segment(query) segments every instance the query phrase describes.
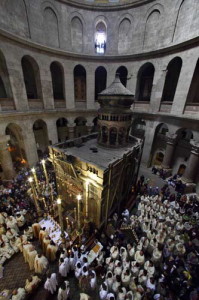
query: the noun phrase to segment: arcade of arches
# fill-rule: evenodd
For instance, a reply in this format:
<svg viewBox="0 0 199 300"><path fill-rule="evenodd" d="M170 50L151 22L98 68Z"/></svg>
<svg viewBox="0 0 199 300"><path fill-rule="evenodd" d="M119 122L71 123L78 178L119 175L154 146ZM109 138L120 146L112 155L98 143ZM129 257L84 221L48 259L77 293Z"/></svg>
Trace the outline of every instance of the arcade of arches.
<svg viewBox="0 0 199 300"><path fill-rule="evenodd" d="M21 1L18 8L13 0L9 0L6 4L1 3L0 34L1 43L0 51L0 177L11 178L19 168L25 165L33 166L48 150L48 145L63 142L69 139L92 133L100 129L100 138L109 141L113 146L125 143L123 137L129 131L134 136L143 140L142 164L149 167L155 165L162 167L174 174L180 174L188 182L195 182L199 191L198 153L199 131L199 98L198 94L199 78L198 33L199 19L197 13L199 4L196 0L170 1L135 1L127 1L126 6L120 1L71 1L35 0L34 9L30 1ZM99 128L97 122L98 94L110 85L117 72L123 85L133 92L135 100L132 106L132 122L129 128ZM103 115L104 120L109 116ZM9 31L9 40L6 36ZM65 10L67 14L62 17Z"/></svg>

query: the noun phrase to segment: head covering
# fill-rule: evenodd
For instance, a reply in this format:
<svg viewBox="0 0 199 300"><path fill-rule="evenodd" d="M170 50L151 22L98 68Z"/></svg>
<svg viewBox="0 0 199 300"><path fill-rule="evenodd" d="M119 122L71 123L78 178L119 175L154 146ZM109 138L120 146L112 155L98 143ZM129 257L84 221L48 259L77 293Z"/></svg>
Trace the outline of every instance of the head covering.
<svg viewBox="0 0 199 300"><path fill-rule="evenodd" d="M155 294L153 298L153 299L158 300L159 299L161 295L159 294Z"/></svg>

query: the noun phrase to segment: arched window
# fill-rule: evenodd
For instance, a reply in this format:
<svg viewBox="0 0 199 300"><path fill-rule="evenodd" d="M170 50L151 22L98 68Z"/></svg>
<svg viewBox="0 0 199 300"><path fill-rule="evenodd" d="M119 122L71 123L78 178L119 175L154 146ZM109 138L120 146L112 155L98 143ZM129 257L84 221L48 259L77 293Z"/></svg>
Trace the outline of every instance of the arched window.
<svg viewBox="0 0 199 300"><path fill-rule="evenodd" d="M53 9L49 7L46 7L44 11L44 24L45 32L46 44L53 47L60 47L59 38L59 32L58 21L57 16Z"/></svg>
<svg viewBox="0 0 199 300"><path fill-rule="evenodd" d="M127 83L127 81L128 71L126 67L122 66L118 68L116 72L117 73L119 74L119 77L122 84L126 87Z"/></svg>
<svg viewBox="0 0 199 300"><path fill-rule="evenodd" d="M4 27L6 24L6 30L10 31L16 34L18 35L16 36L21 36L26 38L30 38L30 32L28 16L27 12L26 1L24 0L16 0L18 1L11 0L7 0L3 3L1 0L1 15L2 23L0 24L5 24Z"/></svg>
<svg viewBox="0 0 199 300"><path fill-rule="evenodd" d="M172 41L183 41L186 39L187 35L188 32L189 36L192 34L192 30L194 34L194 28L197 27L197 18L193 18L193 17L195 14L196 7L198 1L188 0L182 0L178 11L176 20L173 34Z"/></svg>
<svg viewBox="0 0 199 300"><path fill-rule="evenodd" d="M128 18L124 18L121 22L119 26L118 43L118 53L124 53L128 52L128 51L130 47L131 40L130 36L131 28L131 22Z"/></svg>
<svg viewBox="0 0 199 300"><path fill-rule="evenodd" d="M81 52L83 49L83 25L81 21L78 17L74 17L71 21L71 33L72 49L77 52Z"/></svg>
<svg viewBox="0 0 199 300"><path fill-rule="evenodd" d="M159 10L155 9L150 14L147 19L145 27L144 40L143 44L145 48L148 47L154 47L157 45L159 33L160 27L160 19L161 15Z"/></svg>
<svg viewBox="0 0 199 300"><path fill-rule="evenodd" d="M84 67L80 65L77 65L74 69L74 87L75 101L86 101L86 71Z"/></svg>
<svg viewBox="0 0 199 300"><path fill-rule="evenodd" d="M182 59L178 57L176 57L170 61L167 68L167 72L164 86L162 98L162 101L172 102L174 98L178 81L179 78L182 65Z"/></svg>
<svg viewBox="0 0 199 300"><path fill-rule="evenodd" d="M63 74L63 70L59 63L55 62L53 62L52 64L51 62L50 68L52 80L53 94L55 100L63 100L64 98L64 83Z"/></svg>
<svg viewBox="0 0 199 300"><path fill-rule="evenodd" d="M100 54L104 54L106 50L107 33L107 29L105 23L102 21L101 21L97 23L95 33L95 49L96 53Z"/></svg>
<svg viewBox="0 0 199 300"><path fill-rule="evenodd" d="M187 102L190 103L199 103L199 95L198 91L199 83L199 59L198 59L194 72L193 76L189 90L187 98Z"/></svg>
<svg viewBox="0 0 199 300"><path fill-rule="evenodd" d="M107 72L105 68L100 66L100 67L97 68L95 72L95 100L99 99L98 98L98 94L106 88L107 76Z"/></svg>
<svg viewBox="0 0 199 300"><path fill-rule="evenodd" d="M40 98L41 100L41 84L40 79L39 68L36 62L32 58L28 56L24 56L22 59L22 66L24 81L26 89L27 97L29 99L36 99Z"/></svg>
<svg viewBox="0 0 199 300"><path fill-rule="evenodd" d="M140 69L138 73L137 81L136 94L136 101L150 101L152 88L154 75L155 69L152 63L145 63Z"/></svg>

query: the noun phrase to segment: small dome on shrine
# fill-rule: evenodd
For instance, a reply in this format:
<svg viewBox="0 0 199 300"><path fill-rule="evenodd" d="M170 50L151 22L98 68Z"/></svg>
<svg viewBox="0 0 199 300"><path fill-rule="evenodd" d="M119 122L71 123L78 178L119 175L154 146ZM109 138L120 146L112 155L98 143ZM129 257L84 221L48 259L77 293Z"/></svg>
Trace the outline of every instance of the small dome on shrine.
<svg viewBox="0 0 199 300"><path fill-rule="evenodd" d="M118 73L116 73L115 79L109 87L98 94L98 101L101 107L110 107L114 108L119 107L130 108L134 100L134 96L132 92L127 89L121 82Z"/></svg>
<svg viewBox="0 0 199 300"><path fill-rule="evenodd" d="M102 91L99 95L99 96L106 95L117 95L124 96L122 95L129 96L134 96L131 91L130 91L122 84L120 80L119 73L116 73L115 79L114 80L110 86L106 89Z"/></svg>

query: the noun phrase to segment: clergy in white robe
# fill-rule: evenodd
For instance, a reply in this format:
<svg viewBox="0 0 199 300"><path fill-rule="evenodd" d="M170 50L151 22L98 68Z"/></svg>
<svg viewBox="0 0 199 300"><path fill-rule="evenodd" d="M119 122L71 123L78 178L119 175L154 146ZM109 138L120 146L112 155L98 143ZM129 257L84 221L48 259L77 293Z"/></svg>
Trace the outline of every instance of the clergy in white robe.
<svg viewBox="0 0 199 300"><path fill-rule="evenodd" d="M30 270L34 270L34 266L35 258L37 254L37 252L34 247L33 247L29 249L27 257L28 262Z"/></svg>
<svg viewBox="0 0 199 300"><path fill-rule="evenodd" d="M49 264L47 259L44 255L40 254L39 254L37 255L36 255L34 263L35 272L39 274L43 274L47 269L48 268L48 264Z"/></svg>
<svg viewBox="0 0 199 300"><path fill-rule="evenodd" d="M11 299L14 300L23 300L25 298L26 294L25 289L23 288L18 288L18 289L13 291L13 295Z"/></svg>
<svg viewBox="0 0 199 300"><path fill-rule="evenodd" d="M14 229L17 233L19 230L19 229L17 225L17 222L15 218L11 216L10 215L7 219L6 223L7 227L8 228Z"/></svg>
<svg viewBox="0 0 199 300"><path fill-rule="evenodd" d="M58 249L54 242L52 240L48 246L47 245L46 256L50 262L54 262L56 259L56 254Z"/></svg>
<svg viewBox="0 0 199 300"><path fill-rule="evenodd" d="M37 289L37 287L41 281L41 279L37 276L33 276L33 275L28 279L26 280L25 287L25 291L28 293L34 292L33 291L36 287Z"/></svg>
<svg viewBox="0 0 199 300"><path fill-rule="evenodd" d="M70 288L69 290L69 285L65 285L67 284L64 282L59 289L58 292L57 300L67 300L69 296Z"/></svg>
<svg viewBox="0 0 199 300"><path fill-rule="evenodd" d="M108 291L111 291L112 290L113 280L113 273L110 271L108 271L106 275L106 282L108 286Z"/></svg>
<svg viewBox="0 0 199 300"><path fill-rule="evenodd" d="M56 290L56 289L51 279L51 275L48 275L48 276L45 282L44 287L44 288L50 292L52 295Z"/></svg>
<svg viewBox="0 0 199 300"><path fill-rule="evenodd" d="M68 273L68 269L66 264L67 264L62 257L60 260L61 265L60 263L59 268L59 273L60 273L62 277L66 277Z"/></svg>
<svg viewBox="0 0 199 300"><path fill-rule="evenodd" d="M90 278L91 276L90 283L91 290L95 290L96 288L97 281L96 276L96 274L94 270L92 270L91 273Z"/></svg>
<svg viewBox="0 0 199 300"><path fill-rule="evenodd" d="M56 290L56 289L58 285L56 273L52 273L51 276L51 281L53 285L55 290Z"/></svg>
<svg viewBox="0 0 199 300"><path fill-rule="evenodd" d="M115 300L115 297L113 293L108 293L107 296L107 300Z"/></svg>
<svg viewBox="0 0 199 300"><path fill-rule="evenodd" d="M108 287L106 283L104 283L106 282L102 283L99 290L99 294L100 300L105 300L107 296L108 292Z"/></svg>
<svg viewBox="0 0 199 300"><path fill-rule="evenodd" d="M143 265L145 261L145 257L143 251L136 251L135 256L135 258L136 262L140 264L141 265Z"/></svg>
<svg viewBox="0 0 199 300"><path fill-rule="evenodd" d="M42 226L38 223L34 223L32 226L33 232L33 234L35 238L39 238L39 234L41 227Z"/></svg>

